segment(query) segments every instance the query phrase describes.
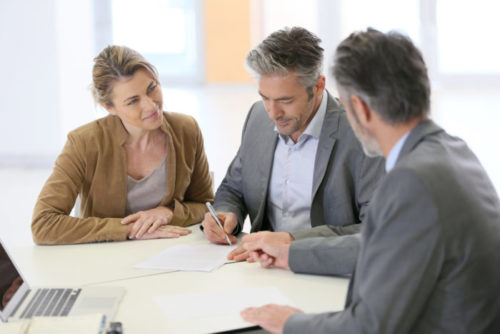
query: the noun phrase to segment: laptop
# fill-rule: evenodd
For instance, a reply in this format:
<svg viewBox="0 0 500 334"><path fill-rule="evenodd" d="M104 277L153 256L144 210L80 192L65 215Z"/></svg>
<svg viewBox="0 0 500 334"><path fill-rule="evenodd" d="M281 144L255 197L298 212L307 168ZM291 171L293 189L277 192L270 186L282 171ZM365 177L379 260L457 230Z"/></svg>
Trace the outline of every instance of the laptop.
<svg viewBox="0 0 500 334"><path fill-rule="evenodd" d="M0 322L28 319L35 316L70 316L100 313L105 315L107 320L112 320L125 293L125 289L120 287L84 287L80 288L56 287L30 288L27 282L0 240Z"/></svg>

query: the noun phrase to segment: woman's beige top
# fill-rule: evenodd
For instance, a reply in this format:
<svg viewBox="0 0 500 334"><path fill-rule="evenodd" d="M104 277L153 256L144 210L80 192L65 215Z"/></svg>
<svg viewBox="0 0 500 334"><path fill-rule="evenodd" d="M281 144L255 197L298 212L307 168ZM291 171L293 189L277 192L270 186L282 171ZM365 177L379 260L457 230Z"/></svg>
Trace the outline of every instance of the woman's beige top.
<svg viewBox="0 0 500 334"><path fill-rule="evenodd" d="M118 117L110 115L76 129L69 134L65 147L55 162L54 170L42 189L34 209L32 224L33 239L38 244L65 244L112 240L126 240L128 229L119 222L126 215L127 193L127 170L126 153L124 147L128 134ZM172 209L174 215L171 225L185 226L200 222L206 210L205 201L213 201L212 182L204 149L202 134L194 118L178 113L164 112L164 120L161 128L166 135L166 166L167 192L159 204ZM80 218L69 216L78 195L81 197Z"/></svg>
<svg viewBox="0 0 500 334"><path fill-rule="evenodd" d="M166 156L158 167L150 174L138 180L135 179L129 175L127 175L127 198L126 215L155 208L159 206L159 204L167 192L166 173L165 174Z"/></svg>

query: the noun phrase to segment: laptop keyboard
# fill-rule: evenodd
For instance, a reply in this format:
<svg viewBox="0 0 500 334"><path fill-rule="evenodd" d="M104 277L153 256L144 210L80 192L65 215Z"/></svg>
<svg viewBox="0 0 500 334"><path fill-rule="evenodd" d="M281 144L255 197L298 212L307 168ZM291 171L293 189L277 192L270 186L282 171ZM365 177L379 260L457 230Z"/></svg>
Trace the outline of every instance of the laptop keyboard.
<svg viewBox="0 0 500 334"><path fill-rule="evenodd" d="M29 303L20 316L23 319L35 316L67 316L81 291L81 289L38 289Z"/></svg>

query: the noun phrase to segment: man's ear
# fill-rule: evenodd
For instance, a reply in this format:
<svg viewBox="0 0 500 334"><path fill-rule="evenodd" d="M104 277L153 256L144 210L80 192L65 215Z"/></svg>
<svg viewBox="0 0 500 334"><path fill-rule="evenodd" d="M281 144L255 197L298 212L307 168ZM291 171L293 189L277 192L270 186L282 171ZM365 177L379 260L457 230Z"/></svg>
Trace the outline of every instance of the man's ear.
<svg viewBox="0 0 500 334"><path fill-rule="evenodd" d="M315 85L315 87L316 89L321 91L322 92L325 88L326 83L326 79L324 75L320 75Z"/></svg>
<svg viewBox="0 0 500 334"><path fill-rule="evenodd" d="M373 121L373 110L371 110L365 102L365 101L360 98L359 96L355 95L351 95L350 99L351 101L352 108L360 124L366 127L366 125Z"/></svg>

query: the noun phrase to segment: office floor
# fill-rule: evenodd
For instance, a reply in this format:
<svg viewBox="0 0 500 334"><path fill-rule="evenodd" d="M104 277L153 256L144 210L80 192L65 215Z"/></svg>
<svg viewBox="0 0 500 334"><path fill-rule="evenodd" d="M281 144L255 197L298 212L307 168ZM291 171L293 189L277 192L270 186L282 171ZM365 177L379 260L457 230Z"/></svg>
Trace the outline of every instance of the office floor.
<svg viewBox="0 0 500 334"><path fill-rule="evenodd" d="M194 88L165 89L164 96L165 109L190 114L196 118L204 135L206 152L209 160L211 170L215 172L215 186L220 183L239 145L242 126L247 112L254 101L258 99L255 85L220 85ZM475 152L485 167L496 188L500 190L500 158L496 146L500 141L500 133L497 129L500 123L500 95L494 91L469 91L456 90L433 92L433 103L432 118L445 128L449 133L463 138ZM51 171L51 166L46 168L0 168L0 238L10 247L32 244L30 225L32 210L40 189Z"/></svg>

